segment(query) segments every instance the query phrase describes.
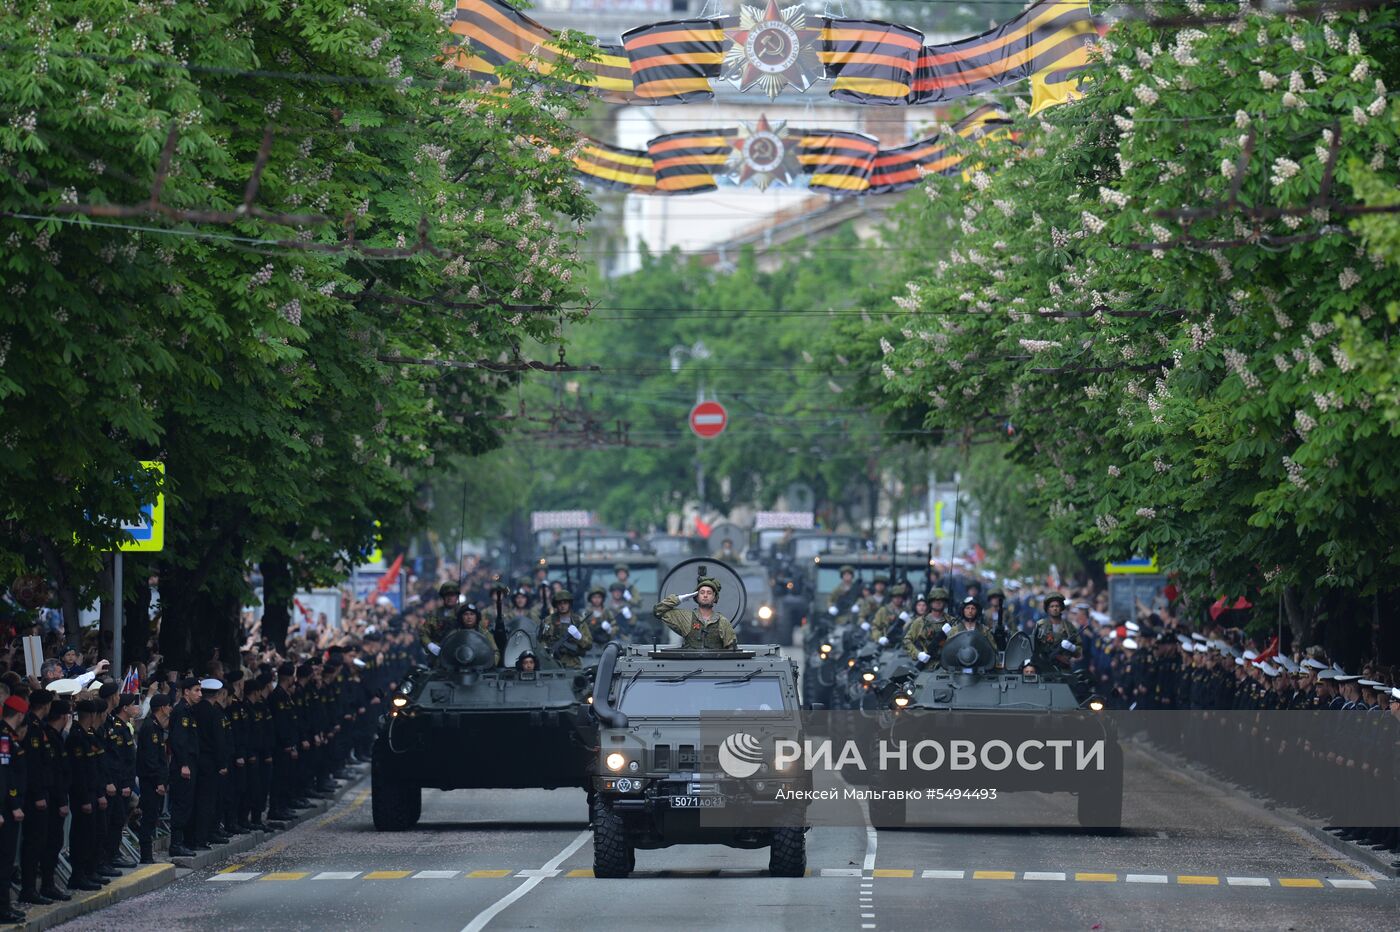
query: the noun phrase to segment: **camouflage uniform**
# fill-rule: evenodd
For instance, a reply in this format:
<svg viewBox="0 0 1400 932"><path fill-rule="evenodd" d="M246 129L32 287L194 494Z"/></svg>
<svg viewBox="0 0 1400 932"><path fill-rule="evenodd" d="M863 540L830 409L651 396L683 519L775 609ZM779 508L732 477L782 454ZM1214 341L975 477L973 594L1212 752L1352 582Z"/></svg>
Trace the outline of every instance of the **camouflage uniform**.
<svg viewBox="0 0 1400 932"><path fill-rule="evenodd" d="M541 623L537 640L541 649L550 652L562 667L573 669L581 669L581 655L585 653L592 647L593 641L591 630L587 624L580 624L581 619L576 619L572 612L562 614L556 610ZM577 641L567 632L571 624L577 627L581 636ZM574 645L574 651L564 650L555 653L553 649L556 645Z"/></svg>
<svg viewBox="0 0 1400 932"><path fill-rule="evenodd" d="M712 611L708 621L703 620L697 611L679 608L679 596L668 595L655 605L653 611L654 616L683 639L682 647L689 649L709 649L732 650L736 648L737 638L730 621L717 611Z"/></svg>
<svg viewBox="0 0 1400 932"><path fill-rule="evenodd" d="M907 625L914 619L909 607L901 606L897 608L892 603L880 607L875 614L871 622L870 639L875 640L887 636L896 623Z"/></svg>
<svg viewBox="0 0 1400 932"><path fill-rule="evenodd" d="M918 660L919 653L925 653L931 656L936 655L938 649L946 638L943 629L946 619L926 615L914 620L906 627L903 648L911 659Z"/></svg>

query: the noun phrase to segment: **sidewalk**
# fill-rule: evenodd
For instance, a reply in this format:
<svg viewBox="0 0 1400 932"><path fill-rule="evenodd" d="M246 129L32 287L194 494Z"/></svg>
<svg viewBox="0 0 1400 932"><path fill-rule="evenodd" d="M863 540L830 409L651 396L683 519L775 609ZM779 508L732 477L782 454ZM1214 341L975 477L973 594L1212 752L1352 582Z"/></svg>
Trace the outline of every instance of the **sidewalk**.
<svg viewBox="0 0 1400 932"><path fill-rule="evenodd" d="M115 879L100 891L85 893L74 892L73 900L46 906L31 906L26 909L26 922L4 927L32 932L50 929L79 917L155 890L191 873L253 848L275 836L284 835L298 825L325 813L349 792L358 788L369 777L367 764L351 768L351 777L335 793L332 799L313 801L313 805L285 824L284 830L258 831L235 837L227 844L203 851L190 858L176 858L171 862L142 865ZM156 842L157 856L162 858L168 850L169 839L165 838Z"/></svg>

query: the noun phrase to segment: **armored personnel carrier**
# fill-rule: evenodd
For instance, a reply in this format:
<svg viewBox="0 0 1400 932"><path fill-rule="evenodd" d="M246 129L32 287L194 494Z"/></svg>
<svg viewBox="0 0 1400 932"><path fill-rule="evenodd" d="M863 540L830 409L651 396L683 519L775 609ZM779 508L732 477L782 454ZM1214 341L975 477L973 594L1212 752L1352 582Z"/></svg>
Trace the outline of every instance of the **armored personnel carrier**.
<svg viewBox="0 0 1400 932"><path fill-rule="evenodd" d="M879 700L889 714L880 737L887 742L914 742L931 734L944 743L960 738L982 743L990 738L1017 749L1025 742L1065 741L1068 746L1103 749L1091 768L990 769L982 766L957 774L963 784L1006 792L1027 791L1076 793L1078 822L1085 827L1116 829L1121 825L1123 776L1122 755L1112 721L1104 713L1104 700L1091 694L1077 675L1036 661L1033 642L1025 633L1013 634L1001 659L991 641L979 631L958 631L943 643L935 666L924 669L909 660L900 665L878 689ZM898 826L906 821L903 801L871 802L871 817L877 826Z"/></svg>
<svg viewBox="0 0 1400 932"><path fill-rule="evenodd" d="M810 775L794 768L778 772L772 746L779 739L802 740L796 663L783 657L778 646L746 646L734 651L628 648L607 646L598 665L592 707L599 724L593 813L594 872L597 877L626 877L635 867L637 849L658 849L680 844L718 844L741 848L770 848L769 869L774 876L797 877L806 873L805 802L783 801L787 790L810 791Z"/></svg>
<svg viewBox="0 0 1400 932"><path fill-rule="evenodd" d="M560 668L546 653L538 650L530 633L517 629L506 638L500 666L495 665L495 645L489 635L477 630L457 630L446 638L434 669L412 672L392 699L373 746L371 773L372 815L376 830L397 831L413 827L421 815L421 789L584 787L592 751L592 724L586 712L589 677L580 671ZM515 662L526 650L537 655L540 668L532 672L517 671Z"/></svg>

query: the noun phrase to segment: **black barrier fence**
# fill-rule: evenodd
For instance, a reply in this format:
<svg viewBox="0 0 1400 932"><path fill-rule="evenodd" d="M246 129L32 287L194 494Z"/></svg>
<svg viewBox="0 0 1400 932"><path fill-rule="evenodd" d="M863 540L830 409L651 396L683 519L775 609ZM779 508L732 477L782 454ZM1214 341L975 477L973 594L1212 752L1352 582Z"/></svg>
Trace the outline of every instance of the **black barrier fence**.
<svg viewBox="0 0 1400 932"><path fill-rule="evenodd" d="M1001 827L1074 826L1152 830L1205 827L1229 816L1229 808L1254 795L1310 813L1328 824L1372 828L1400 825L1400 720L1388 713L1191 711L1061 712L909 710L894 712L810 712L799 719L767 713L705 713L698 727L674 730L636 752L640 765L629 782L630 795L672 819L691 820L703 827L773 827L795 825L947 825ZM1201 799L1202 784L1187 782L1163 761L1180 758L1222 780Z"/></svg>

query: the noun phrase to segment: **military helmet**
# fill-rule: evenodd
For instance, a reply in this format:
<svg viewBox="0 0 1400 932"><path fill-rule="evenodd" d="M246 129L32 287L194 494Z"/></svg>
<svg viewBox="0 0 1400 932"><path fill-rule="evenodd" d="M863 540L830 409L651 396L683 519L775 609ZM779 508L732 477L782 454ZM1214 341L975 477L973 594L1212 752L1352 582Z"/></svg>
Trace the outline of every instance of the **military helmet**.
<svg viewBox="0 0 1400 932"><path fill-rule="evenodd" d="M929 591L927 598L930 602L937 600L942 600L946 602L950 599L950 595L947 589L942 587L935 587Z"/></svg>
<svg viewBox="0 0 1400 932"><path fill-rule="evenodd" d="M839 574L843 575L848 573L855 575L856 571L855 567L849 564L840 566Z"/></svg>
<svg viewBox="0 0 1400 932"><path fill-rule="evenodd" d="M1052 592L1045 597L1043 601L1043 608L1048 609L1049 604L1057 601L1063 606L1066 602L1064 595L1058 592Z"/></svg>
<svg viewBox="0 0 1400 932"><path fill-rule="evenodd" d="M613 568L615 572L620 571L628 571L630 574L630 568L627 564L619 562L615 564Z"/></svg>
<svg viewBox="0 0 1400 932"><path fill-rule="evenodd" d="M715 579L711 577L706 577L699 580L697 584L697 590L704 587L710 587L717 596L722 588L719 582Z"/></svg>
<svg viewBox="0 0 1400 932"><path fill-rule="evenodd" d="M877 585L882 584L888 585L889 581L888 577L883 575L876 575L873 580L873 584Z"/></svg>
<svg viewBox="0 0 1400 932"><path fill-rule="evenodd" d="M988 600L998 597L1005 599L1005 592L1000 588L995 588L987 593Z"/></svg>
<svg viewBox="0 0 1400 932"><path fill-rule="evenodd" d="M573 600L573 594L566 589L561 589L552 594L552 603L557 606L562 603L572 604Z"/></svg>
<svg viewBox="0 0 1400 932"><path fill-rule="evenodd" d="M614 581L609 588L614 592L625 592L627 588L625 584L620 581Z"/></svg>
<svg viewBox="0 0 1400 932"><path fill-rule="evenodd" d="M910 587L904 583L898 583L889 590L890 596L908 596L910 592Z"/></svg>
<svg viewBox="0 0 1400 932"><path fill-rule="evenodd" d="M460 594L460 588L458 584L453 582L447 582L440 585L438 589L438 593L439 597L445 597L451 594Z"/></svg>
<svg viewBox="0 0 1400 932"><path fill-rule="evenodd" d="M605 598L607 594L603 588L599 587L594 587L587 593L587 597L590 599L595 595Z"/></svg>

